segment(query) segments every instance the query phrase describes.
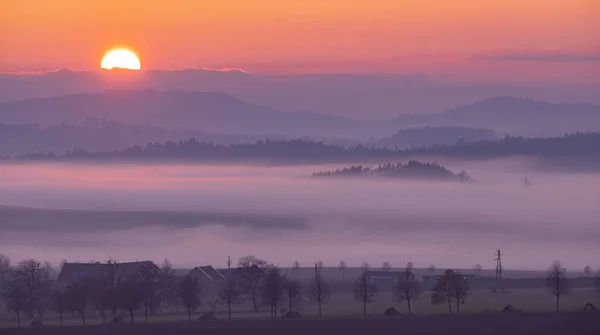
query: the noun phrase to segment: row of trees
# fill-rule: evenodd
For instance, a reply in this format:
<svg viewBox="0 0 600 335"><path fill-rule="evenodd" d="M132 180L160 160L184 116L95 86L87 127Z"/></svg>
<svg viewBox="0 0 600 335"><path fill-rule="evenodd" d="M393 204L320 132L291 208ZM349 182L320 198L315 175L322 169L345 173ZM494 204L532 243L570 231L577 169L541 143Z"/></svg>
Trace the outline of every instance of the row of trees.
<svg viewBox="0 0 600 335"><path fill-rule="evenodd" d="M403 158L429 156L475 157L535 156L542 157L587 157L598 158L597 148L600 144L600 133L573 133L561 137L539 138L512 137L508 136L498 140L468 142L462 141L449 145L442 144L399 150L367 146L360 144L346 148L303 139L291 140L267 140L242 144L218 145L211 142L199 141L195 138L178 141L169 141L162 143L149 143L145 146L134 146L112 152L87 152L82 149L69 152L63 155L57 155L51 152L34 152L17 157L24 159L54 159L63 158L72 159L93 157L97 158L120 157L172 157L201 159L206 158L240 159L247 158L319 159L326 160L363 157L370 158Z"/></svg>
<svg viewBox="0 0 600 335"><path fill-rule="evenodd" d="M191 276L177 277L169 261L165 260L160 267L150 263L139 267L136 272L122 278L115 277L115 272L107 271L94 277L86 276L65 286L59 285L50 279L51 266L32 259L24 260L12 267L7 257L0 255L0 289L9 309L16 313L18 326L20 323L20 314L25 313L31 318L42 318L46 310L54 311L60 318L61 326L64 314L79 315L85 325L87 310L92 310L100 315L104 324L108 313L114 320L121 311L127 312L133 324L136 313L143 312L146 322L149 315L156 313L162 306L183 307L191 320L192 314L201 304L201 288L197 279ZM278 311L294 313L304 299L318 306L318 316L322 317L322 308L329 300L332 292L323 275L323 262L315 262L312 277L304 289L301 283L282 274L279 268L253 255L240 258L236 268L227 273L227 278L219 287L216 298L220 303L227 306L229 320L233 306L249 301L254 309L269 308L272 318L278 318ZM469 295L469 286L466 278L456 271L449 269L438 275L430 294L431 303L436 305L447 304L450 314L454 304L457 315ZM402 271L394 272L393 296L398 303L407 303L408 313L412 315L412 302L422 296L421 284L414 272L414 265L409 262ZM363 315L367 316L367 306L377 298L379 289L368 264L364 262L361 273L354 285L354 298L363 305ZM560 299L572 292L571 285L565 270L560 262L553 262L544 281L548 292L556 297L556 311L560 309ZM392 269L390 263L383 263L382 271L388 272ZM340 271L346 270L346 264L342 261L339 266ZM600 272L596 281L600 292ZM293 270L301 268L296 261ZM210 303L214 311L216 303Z"/></svg>

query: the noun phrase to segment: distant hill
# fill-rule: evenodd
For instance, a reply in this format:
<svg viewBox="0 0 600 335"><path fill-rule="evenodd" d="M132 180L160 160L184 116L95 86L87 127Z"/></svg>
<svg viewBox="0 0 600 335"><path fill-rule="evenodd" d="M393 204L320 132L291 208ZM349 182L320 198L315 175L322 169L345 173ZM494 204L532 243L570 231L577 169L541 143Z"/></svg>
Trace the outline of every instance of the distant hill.
<svg viewBox="0 0 600 335"><path fill-rule="evenodd" d="M502 96L451 109L439 114L402 116L396 119L396 123L404 125L457 126L477 128L488 128L493 129L497 132L526 136L554 136L566 133L581 132L595 132L600 131L600 105L594 104L551 103L521 98Z"/></svg>
<svg viewBox="0 0 600 335"><path fill-rule="evenodd" d="M567 133L600 131L600 105L588 104L555 104L511 97L498 97L455 108L442 113L407 115L393 119L362 121L306 111L285 112L254 104L247 103L224 93L206 92L138 90L121 90L98 93L78 94L0 103L0 123L52 125L63 123L82 124L86 118L93 117L117 121L122 123L159 126L164 128L193 130L205 133L236 134L268 136L275 138L306 138L343 145L344 141L394 148L405 148L438 144L452 144L462 137L466 141L493 139L491 131L502 135L506 134L522 136L555 136Z"/></svg>
<svg viewBox="0 0 600 335"><path fill-rule="evenodd" d="M436 163L422 162L414 160L410 160L407 164L397 163L389 163L380 165L376 167L359 165L347 167L330 171L317 172L312 174L312 178L335 177L371 177L375 176L380 177L403 178L410 179L421 179L465 181L470 179L467 173L463 171L457 174Z"/></svg>
<svg viewBox="0 0 600 335"><path fill-rule="evenodd" d="M292 111L303 110L355 119L390 119L402 115L439 113L447 109L495 96L524 96L543 101L562 102L600 102L598 85L566 85L555 83L518 84L514 83L484 83L470 84L434 79L421 73L357 73L294 75L266 75L233 70L213 70L202 68L172 70L144 70L129 74L134 78L123 83L117 73L95 70L79 72L66 69L40 74L14 74L0 73L0 102L85 93L95 93L118 89L145 89L210 92L214 91L227 93L243 101L254 103L281 111ZM387 136L400 129L396 128L378 137Z"/></svg>
<svg viewBox="0 0 600 335"><path fill-rule="evenodd" d="M473 142L485 140L495 140L497 138L493 130L489 129L479 129L463 127L454 127L450 126L434 127L426 126L426 127L402 129L392 136L383 138L372 144L378 147L405 149L413 147L427 147L440 144L454 144L460 141Z"/></svg>
<svg viewBox="0 0 600 335"><path fill-rule="evenodd" d="M349 136L365 130L361 122L338 117L308 112L282 112L256 105L245 103L227 94L212 92L198 92L141 90L143 91L109 91L101 93L68 95L64 96L19 101L0 104L0 122L5 123L52 125L61 123L82 124L85 119L91 117L101 118L135 124L158 125L163 127L192 129L215 133L259 135L315 136Z"/></svg>

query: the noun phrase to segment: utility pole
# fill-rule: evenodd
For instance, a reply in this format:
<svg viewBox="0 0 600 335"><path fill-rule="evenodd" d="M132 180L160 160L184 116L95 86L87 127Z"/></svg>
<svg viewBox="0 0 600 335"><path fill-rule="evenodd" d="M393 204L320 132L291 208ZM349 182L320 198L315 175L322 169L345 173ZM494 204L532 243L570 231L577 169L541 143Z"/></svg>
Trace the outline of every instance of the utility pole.
<svg viewBox="0 0 600 335"><path fill-rule="evenodd" d="M228 266L228 271L229 269L230 271L232 262L230 256L228 256L227 264Z"/></svg>
<svg viewBox="0 0 600 335"><path fill-rule="evenodd" d="M496 260L496 283L500 282L500 286L503 293L504 292L503 281L502 283L503 275L503 271L501 259L502 254L500 249L498 249L497 248L495 262Z"/></svg>

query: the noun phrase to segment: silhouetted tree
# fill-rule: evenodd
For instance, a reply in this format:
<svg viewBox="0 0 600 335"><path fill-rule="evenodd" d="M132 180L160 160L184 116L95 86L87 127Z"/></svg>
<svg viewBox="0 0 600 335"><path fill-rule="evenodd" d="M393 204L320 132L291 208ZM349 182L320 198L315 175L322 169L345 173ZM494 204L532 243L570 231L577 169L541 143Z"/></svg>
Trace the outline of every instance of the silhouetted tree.
<svg viewBox="0 0 600 335"><path fill-rule="evenodd" d="M252 255L239 258L237 272L241 280L240 284L241 284L244 292L249 295L253 303L253 307L256 312L259 308L259 300L258 289L265 275L265 271L268 266L267 262Z"/></svg>
<svg viewBox="0 0 600 335"><path fill-rule="evenodd" d="M567 277L566 270L559 261L554 261L548 271L547 276L545 283L547 289L549 293L556 297L556 311L559 312L560 302L560 297L568 295L571 293L571 287L569 279Z"/></svg>
<svg viewBox="0 0 600 335"><path fill-rule="evenodd" d="M387 262L383 262L382 265L381 270L384 272L388 272L392 270L392 267L390 263L386 261Z"/></svg>
<svg viewBox="0 0 600 335"><path fill-rule="evenodd" d="M54 311L59 315L60 325L61 327L63 324L63 314L67 304L66 300L67 298L65 293L61 291L55 291L52 297L52 306Z"/></svg>
<svg viewBox="0 0 600 335"><path fill-rule="evenodd" d="M6 280L7 282L7 274L9 273L11 264L10 259L7 255L0 254L0 294L4 294L3 293L7 285ZM2 318L2 316L0 313L0 318ZM1 312L2 308L0 308Z"/></svg>
<svg viewBox="0 0 600 335"><path fill-rule="evenodd" d="M584 272L588 277L591 273L591 267L588 265L584 267Z"/></svg>
<svg viewBox="0 0 600 335"><path fill-rule="evenodd" d="M242 302L241 295L241 291L237 282L233 280L229 279L224 283L220 289L219 294L219 299L227 304L228 310L228 319L231 320L231 312L232 306L236 305Z"/></svg>
<svg viewBox="0 0 600 335"><path fill-rule="evenodd" d="M456 273L451 279L451 285L450 289L454 299L456 303L456 313L460 315L460 304L465 304L469 289L468 284L464 276L461 276L460 273Z"/></svg>
<svg viewBox="0 0 600 335"><path fill-rule="evenodd" d="M28 296L25 290L22 283L15 281L10 281L5 284L4 292L2 292L7 302L7 308L15 313L17 318L17 325L19 328L21 324L20 319L20 314L24 306L27 302Z"/></svg>
<svg viewBox="0 0 600 335"><path fill-rule="evenodd" d="M187 311L189 320L191 321L191 315L193 311L197 309L200 305L200 295L201 289L197 281L190 277L186 277L181 283L179 288L178 293L179 298L182 305Z"/></svg>
<svg viewBox="0 0 600 335"><path fill-rule="evenodd" d="M283 292L283 285L285 278L281 274L277 267L270 267L267 271L264 279L261 284L260 288L261 298L262 303L269 306L271 311L271 318L277 318L277 307L278 303L282 300Z"/></svg>
<svg viewBox="0 0 600 335"><path fill-rule="evenodd" d="M452 312L452 303L454 300L454 296L452 288L452 283L456 274L453 270L448 269L444 271L444 273L436 278L436 283L432 289L431 300L432 304L438 305L444 303L448 303L449 313L450 315Z"/></svg>
<svg viewBox="0 0 600 335"><path fill-rule="evenodd" d="M340 273L342 278L346 277L345 276L345 272L347 268L347 265L345 261L341 260L338 266L338 269Z"/></svg>
<svg viewBox="0 0 600 335"><path fill-rule="evenodd" d="M10 259L7 255L0 254L0 293L4 287L7 277L8 272L9 274L11 264Z"/></svg>
<svg viewBox="0 0 600 335"><path fill-rule="evenodd" d="M75 311L79 312L81 316L82 322L84 325L86 324L85 313L86 310L90 304L95 294L96 284L92 279L86 278L82 278L75 283L68 286L66 294L67 298Z"/></svg>
<svg viewBox="0 0 600 335"><path fill-rule="evenodd" d="M166 303L171 302L177 299L176 290L176 283L175 279L176 273L171 263L168 259L165 259L161 265L159 271L156 286L157 286L155 296L156 294L156 300L153 306L153 314L157 310L161 303Z"/></svg>
<svg viewBox="0 0 600 335"><path fill-rule="evenodd" d="M149 312L153 313L166 298L166 287L162 284L166 284L162 279L163 274L161 268L152 263L149 264L145 263L138 269L134 279L138 284L140 292L143 296L143 300L142 302L144 310L145 322L147 322ZM169 261L166 259L162 266L166 268L164 270L172 272L164 274L166 276L172 275L173 271Z"/></svg>
<svg viewBox="0 0 600 335"><path fill-rule="evenodd" d="M474 273L480 273L482 272L482 268L481 264L476 264L474 267Z"/></svg>
<svg viewBox="0 0 600 335"><path fill-rule="evenodd" d="M363 271L363 273L356 281L354 289L354 295L355 299L363 303L363 316L366 317L367 311L367 304L373 302L376 296L378 291L377 287L370 276L369 276L367 271Z"/></svg>
<svg viewBox="0 0 600 335"><path fill-rule="evenodd" d="M323 262L320 261L316 262L315 261L314 272L315 277L311 281L308 288L308 296L311 302L318 304L318 314L320 318L322 315L322 306L328 299L331 293L328 285L323 278L322 274Z"/></svg>
<svg viewBox="0 0 600 335"><path fill-rule="evenodd" d="M36 310L37 304L47 292L47 285L49 281L49 276L48 267L44 266L39 262L33 259L28 259L19 262L17 266L11 269L11 277L15 280L23 284L23 286L27 294L27 302L26 307L30 317L33 317L33 312Z"/></svg>
<svg viewBox="0 0 600 335"><path fill-rule="evenodd" d="M283 288L284 292L288 299L288 305L290 313L293 309L294 304L295 304L300 296L301 290L302 289L300 284L298 281L292 280L286 277L283 283Z"/></svg>
<svg viewBox="0 0 600 335"><path fill-rule="evenodd" d="M121 307L128 311L130 316L131 323L136 323L134 318L135 312L145 300L146 296L145 288L142 287L142 283L137 278L133 277L120 284L118 287L119 296L120 296Z"/></svg>
<svg viewBox="0 0 600 335"><path fill-rule="evenodd" d="M297 261L295 261L293 265L292 270L293 271L296 278L298 278L300 270L300 263Z"/></svg>
<svg viewBox="0 0 600 335"><path fill-rule="evenodd" d="M411 301L419 298L421 292L420 289L420 283L416 277L413 271L414 265L409 262L405 268L403 275L399 279L398 277L398 281L394 287L394 291L393 291L395 299L400 303L407 301L409 315L413 314L412 313L411 308Z"/></svg>
<svg viewBox="0 0 600 335"><path fill-rule="evenodd" d="M596 278L595 284L598 294L600 294L600 270L599 270L597 275Z"/></svg>

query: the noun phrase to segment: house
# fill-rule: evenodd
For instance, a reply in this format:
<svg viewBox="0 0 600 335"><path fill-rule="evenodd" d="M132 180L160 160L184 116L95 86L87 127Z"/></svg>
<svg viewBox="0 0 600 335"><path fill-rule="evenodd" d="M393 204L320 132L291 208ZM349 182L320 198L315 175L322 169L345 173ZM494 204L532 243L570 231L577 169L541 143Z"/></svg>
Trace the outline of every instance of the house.
<svg viewBox="0 0 600 335"><path fill-rule="evenodd" d="M118 263L114 262L102 263L98 262L92 263L65 263L62 267L56 282L66 285L73 284L84 278L97 279L104 279L111 282L111 284L115 285L135 276L145 269L149 269L153 271L159 271L158 267L151 261L138 261L134 262L130 262Z"/></svg>
<svg viewBox="0 0 600 335"><path fill-rule="evenodd" d="M196 267L190 271L186 276L196 279L201 289L201 297L205 299L213 299L218 297L219 291L222 284L226 279L224 275L212 266L209 265L205 266L200 266Z"/></svg>

